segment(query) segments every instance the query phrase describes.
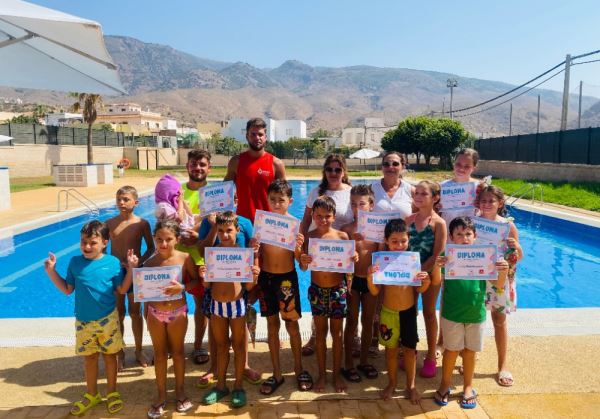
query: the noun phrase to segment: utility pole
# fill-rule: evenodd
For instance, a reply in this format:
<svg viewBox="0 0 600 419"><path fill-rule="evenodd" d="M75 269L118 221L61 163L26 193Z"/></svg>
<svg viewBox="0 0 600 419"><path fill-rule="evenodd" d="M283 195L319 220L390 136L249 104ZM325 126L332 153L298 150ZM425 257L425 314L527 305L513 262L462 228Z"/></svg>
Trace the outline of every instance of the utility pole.
<svg viewBox="0 0 600 419"><path fill-rule="evenodd" d="M445 97L443 98L442 111L442 117L445 117Z"/></svg>
<svg viewBox="0 0 600 419"><path fill-rule="evenodd" d="M569 92L570 70L571 55L567 53L565 61L565 71L564 82L563 95L562 106L561 121L560 130L562 131L566 130L567 124L568 108Z"/></svg>
<svg viewBox="0 0 600 419"><path fill-rule="evenodd" d="M578 113L578 128L581 128L581 117L582 99L582 86L583 82L581 81L580 80L579 90L579 94Z"/></svg>
<svg viewBox="0 0 600 419"><path fill-rule="evenodd" d="M512 103L510 103L510 107L509 122L509 136L513 135L512 134L512 114L513 108Z"/></svg>
<svg viewBox="0 0 600 419"><path fill-rule="evenodd" d="M447 79L447 85L450 89L450 118L453 119L453 91L454 87L457 87L457 80L455 79Z"/></svg>
<svg viewBox="0 0 600 419"><path fill-rule="evenodd" d="M537 102L537 131L536 131L539 135L540 121L540 96L538 93Z"/></svg>

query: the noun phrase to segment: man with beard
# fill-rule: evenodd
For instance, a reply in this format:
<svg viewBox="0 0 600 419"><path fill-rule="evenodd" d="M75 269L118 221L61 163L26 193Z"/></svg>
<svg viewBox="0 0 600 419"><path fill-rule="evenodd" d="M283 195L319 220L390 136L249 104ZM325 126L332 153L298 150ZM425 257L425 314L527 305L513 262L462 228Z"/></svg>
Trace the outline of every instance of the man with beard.
<svg viewBox="0 0 600 419"><path fill-rule="evenodd" d="M188 152L188 160L186 164L189 180L181 185L184 195L183 199L186 201L193 214L199 214L199 195L198 190L207 185L207 177L210 172L211 166L211 154L206 150L194 149ZM201 347L206 330L207 320L202 310L203 294L201 287L197 287L189 293L193 295L196 308L194 315L195 333L193 360L195 364L203 364L209 361L209 355L207 350ZM197 245L198 237L198 228L186 230L182 235L180 242L177 246L177 249L188 253L194 261L196 265L204 265L204 260Z"/></svg>
<svg viewBox="0 0 600 419"><path fill-rule="evenodd" d="M264 148L267 142L266 123L262 118L253 118L248 121L246 127L246 138L248 145L248 150L231 158L228 164L227 172L224 181L231 180L235 182L237 191L238 201L237 214L247 218L254 222L255 213L257 209L270 211L267 191L268 187L274 179L285 179L285 167L282 161L269 153Z"/></svg>

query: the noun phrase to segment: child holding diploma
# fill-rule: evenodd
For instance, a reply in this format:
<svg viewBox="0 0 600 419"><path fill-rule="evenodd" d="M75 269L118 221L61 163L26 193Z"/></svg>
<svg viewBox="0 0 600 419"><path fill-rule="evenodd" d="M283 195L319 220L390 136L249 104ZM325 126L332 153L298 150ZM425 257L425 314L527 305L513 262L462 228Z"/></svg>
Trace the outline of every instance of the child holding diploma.
<svg viewBox="0 0 600 419"><path fill-rule="evenodd" d="M437 258L443 250L446 243L447 233L447 227L445 221L435 212L434 208L440 200L440 185L434 182L424 180L417 184L413 199L413 204L417 211L406 218L405 221L408 226L409 238L409 249L420 254L421 267L423 271L431 272ZM436 309L440 288L439 284L432 284L422 295L423 308L426 330L428 351L419 374L425 378L433 378L436 374L436 343L438 335L438 325Z"/></svg>
<svg viewBox="0 0 600 419"><path fill-rule="evenodd" d="M244 288L249 291L253 288L256 283L260 270L257 264L257 249L252 267L253 281L243 284L239 282L206 282L206 288L211 290L210 315L210 328L217 347L217 384L203 396L203 402L208 405L213 404L229 394L229 390L226 384L226 375L229 362L229 351L230 345L229 332L231 328L231 344L233 348L235 360L235 381L231 401L231 407L238 408L243 407L246 403L246 394L243 388L244 367L246 360L247 343L246 334L246 302L244 296ZM220 242L219 247L239 247L236 242L236 236L239 231L237 215L231 211L226 211L216 215L217 235Z"/></svg>
<svg viewBox="0 0 600 419"><path fill-rule="evenodd" d="M373 274L377 268L370 266L368 273L367 282L370 292L376 297L383 287L384 292L382 305L379 319L379 343L385 347L386 366L388 371L388 386L379 393L383 400L388 400L392 397L397 385L398 353L398 345L402 344L406 374L406 385L405 392L412 404L418 404L420 397L415 386L416 364L416 347L418 342L417 325L417 313L415 291L415 287L406 285L377 285L373 283ZM385 244L388 251L407 251L409 247L409 233L405 222L399 218L388 222L384 229ZM427 272L419 272L416 279L421 281L421 286L416 287L418 294L426 291L430 285L438 285L440 281L431 281Z"/></svg>
<svg viewBox="0 0 600 419"><path fill-rule="evenodd" d="M205 266L196 266L193 260L188 254L175 249L181 234L179 222L172 220L163 220L157 222L154 231L154 238L156 249L156 253L144 263L143 267L161 267L178 265L182 266L183 284L173 279L170 286L164 288L164 294L171 296L180 295L179 299L168 301L151 301L147 303L148 308L147 325L152 340L154 352L154 361L157 391L157 399L151 406L147 414L148 418L160 418L165 412L166 403L167 365L168 353L172 355L175 376L176 412L185 412L194 407L186 395L184 386L185 372L185 363L184 340L188 324L188 308L184 291L203 285L198 281L205 276Z"/></svg>
<svg viewBox="0 0 600 419"><path fill-rule="evenodd" d="M308 291L316 334L316 349L319 375L314 386L315 391L323 393L326 381L326 338L328 329L330 329L333 342L332 346L333 358L333 383L336 392L344 392L347 387L340 373L342 352L342 336L343 320L346 316L347 310L346 302L348 289L351 288L351 280L347 281L346 275L338 272L313 271L311 273L311 284ZM317 227L307 234L307 238L314 238L336 240L349 240L347 233L334 229L332 225L335 219L336 211L335 201L330 197L324 195L315 200L312 207L312 219ZM304 241L303 251L299 259L300 268L305 272L313 259L308 253L308 242ZM352 258L356 263L359 259L356 251Z"/></svg>
<svg viewBox="0 0 600 419"><path fill-rule="evenodd" d="M367 284L367 274L368 268L371 264L372 255L379 247L379 243L365 240L361 234L357 233L358 225L358 210L372 212L374 204L374 195L369 185L361 184L352 187L350 201L354 217L354 222L342 226L342 231L346 233L352 238L356 240L356 250L359 256L354 272L348 304L348 314L344 334L344 361L345 367L341 371L345 379L351 382L361 382L361 377L358 370L371 380L377 378L378 372L374 366L368 362L369 348L373 334L373 319L378 299L370 293ZM356 369L354 368L353 353L353 343L358 325L359 314L362 306L361 321L361 343L359 352L360 360Z"/></svg>
<svg viewBox="0 0 600 419"><path fill-rule="evenodd" d="M104 360L107 379L107 410L111 414L121 411L124 405L120 393L116 391L117 373L117 354L123 347L123 342L116 305L115 291L121 294L127 293L132 281L131 267L137 264L137 256L132 248L127 251L128 270L124 280L120 261L115 256L104 254L109 238L109 231L106 225L100 221L94 220L84 225L80 232L80 249L82 254L71 258L65 279L55 270L57 259L51 252L45 263L45 271L57 288L67 296L75 291L76 345L76 353L85 357L84 366L86 385L86 391L81 401L75 402L70 412L73 416L80 416L98 404L103 400L97 388L98 360L101 352Z"/></svg>
<svg viewBox="0 0 600 419"><path fill-rule="evenodd" d="M475 364L475 354L483 350L483 333L486 316L485 302L486 280L466 279L445 279L443 287L441 317L441 328L445 350L443 355L442 380L434 396L434 402L440 406L447 406L452 382L452 374L458 354L462 351L463 363L463 394L459 405L465 409L474 409L477 405L476 399L477 393L472 387ZM453 219L449 226L451 243L465 245L474 245L476 237L475 225L469 217L458 217ZM503 258L496 262L498 277L495 283L496 287L503 288L507 274L508 264ZM434 283L442 277L441 267L448 263L448 257L439 255L432 273Z"/></svg>
<svg viewBox="0 0 600 419"><path fill-rule="evenodd" d="M301 344L301 338L298 321L301 316L301 306L297 272L295 266L295 255L300 255L304 241L303 234L298 234L296 238L296 247L295 251L290 250L270 244L262 243L259 248L260 274L258 278L258 293L261 315L267 318L268 342L274 374L262 383L260 392L265 395L273 394L284 381L280 364L280 342L279 338L280 324L280 317L284 320L286 329L290 337L290 344L294 360L294 369L298 390L303 391L311 390L313 383L312 376L302 367ZM273 213L289 217L288 208L293 201L292 194L292 185L284 179L276 179L269 186L267 191L269 204ZM257 239L252 239L253 245Z"/></svg>
<svg viewBox="0 0 600 419"><path fill-rule="evenodd" d="M495 339L498 356L498 372L497 381L499 385L507 387L512 386L514 382L513 376L506 366L508 340L507 315L515 311L517 298L515 278L516 264L523 256L523 252L519 242L518 230L512 221L506 218L505 197L501 189L492 185L484 187L479 195L479 208L481 212L481 217L488 220L509 224L510 228L508 238L503 246L499 250L504 252L504 257L508 263L507 283L502 289L491 283L487 283L486 298L486 307L490 310L495 332Z"/></svg>

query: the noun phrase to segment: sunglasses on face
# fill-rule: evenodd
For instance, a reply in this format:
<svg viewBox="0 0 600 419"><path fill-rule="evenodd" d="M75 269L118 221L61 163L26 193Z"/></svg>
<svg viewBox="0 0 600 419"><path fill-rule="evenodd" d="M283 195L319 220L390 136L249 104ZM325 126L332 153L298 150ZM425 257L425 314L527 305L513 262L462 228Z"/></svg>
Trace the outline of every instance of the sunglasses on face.
<svg viewBox="0 0 600 419"><path fill-rule="evenodd" d="M328 173L334 173L338 174L342 173L343 169L338 167L337 168L329 167L328 167L324 170Z"/></svg>
<svg viewBox="0 0 600 419"><path fill-rule="evenodd" d="M389 167L392 166L396 167L400 166L400 162L396 161L390 162L386 161L381 164L385 167Z"/></svg>

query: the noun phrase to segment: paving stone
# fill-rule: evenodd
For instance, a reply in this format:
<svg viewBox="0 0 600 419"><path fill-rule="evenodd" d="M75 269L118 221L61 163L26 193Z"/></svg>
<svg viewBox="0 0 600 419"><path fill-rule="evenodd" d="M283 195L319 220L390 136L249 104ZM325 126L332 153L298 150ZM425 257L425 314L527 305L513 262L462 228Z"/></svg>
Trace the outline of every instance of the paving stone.
<svg viewBox="0 0 600 419"><path fill-rule="evenodd" d="M463 409L463 411L468 418L471 419L488 419L489 417L482 407L478 404L476 408L472 409Z"/></svg>
<svg viewBox="0 0 600 419"><path fill-rule="evenodd" d="M419 404L412 404L409 399L401 398L396 400L397 405L398 404L401 409L402 413L406 416L417 416L423 413L423 410Z"/></svg>
<svg viewBox="0 0 600 419"><path fill-rule="evenodd" d="M342 415L340 405L337 400L326 400L324 401L319 401L317 402L319 409L319 413L320 417L325 418L338 418Z"/></svg>
<svg viewBox="0 0 600 419"><path fill-rule="evenodd" d="M275 410L277 414L278 418L284 419L288 419L297 418L299 415L299 411L298 406L296 402L285 402L287 403L282 403L275 406Z"/></svg>
<svg viewBox="0 0 600 419"><path fill-rule="evenodd" d="M361 401L360 406L361 415L365 418L379 418L382 413L379 408L377 401Z"/></svg>
<svg viewBox="0 0 600 419"><path fill-rule="evenodd" d="M401 408L398 404L395 399L392 399L387 401L381 400L377 401L377 405L380 410L385 413L391 413L402 412Z"/></svg>

